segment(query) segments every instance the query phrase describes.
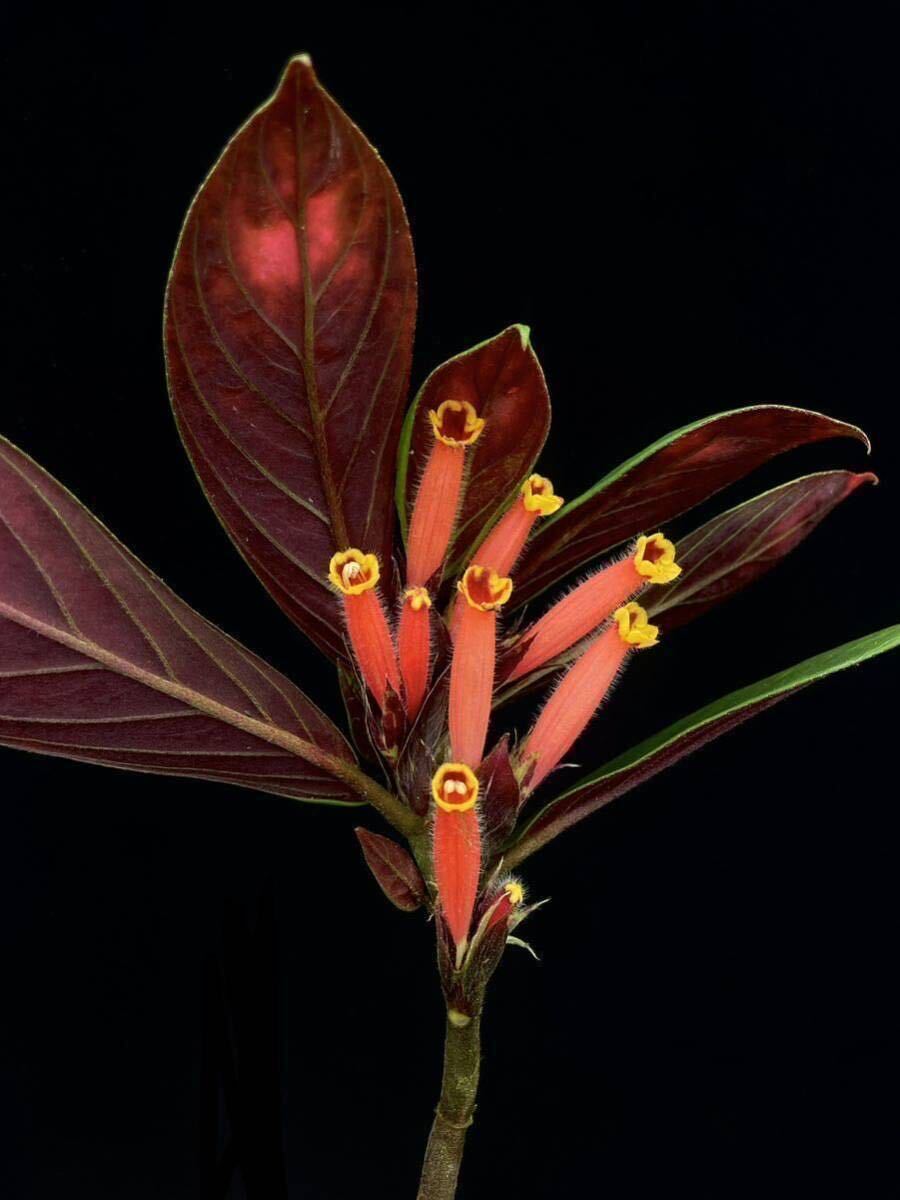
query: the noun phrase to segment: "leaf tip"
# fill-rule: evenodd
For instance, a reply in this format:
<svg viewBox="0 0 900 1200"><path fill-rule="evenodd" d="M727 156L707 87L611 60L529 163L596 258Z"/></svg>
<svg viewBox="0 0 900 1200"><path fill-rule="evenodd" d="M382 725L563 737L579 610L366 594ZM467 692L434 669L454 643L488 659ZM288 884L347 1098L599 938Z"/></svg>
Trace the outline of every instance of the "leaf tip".
<svg viewBox="0 0 900 1200"><path fill-rule="evenodd" d="M283 73L282 82L285 82L296 75L305 76L315 82L316 77L312 59L309 53L303 52L291 56Z"/></svg>
<svg viewBox="0 0 900 1200"><path fill-rule="evenodd" d="M530 346L531 332L530 327L524 324L518 323L511 327L519 334L521 345L523 351L528 350Z"/></svg>
<svg viewBox="0 0 900 1200"><path fill-rule="evenodd" d="M847 435L854 438L862 443L865 449L866 455L871 455L872 449L872 444L870 439L863 429L850 423L843 423L847 431Z"/></svg>

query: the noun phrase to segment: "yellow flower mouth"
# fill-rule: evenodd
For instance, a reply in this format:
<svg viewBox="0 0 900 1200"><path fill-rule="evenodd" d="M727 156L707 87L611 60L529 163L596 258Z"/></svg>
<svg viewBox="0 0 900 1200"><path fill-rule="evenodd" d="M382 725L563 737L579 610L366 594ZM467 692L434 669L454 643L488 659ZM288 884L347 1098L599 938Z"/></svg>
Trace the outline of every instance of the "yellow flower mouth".
<svg viewBox="0 0 900 1200"><path fill-rule="evenodd" d="M473 444L477 440L485 426L484 418L479 417L473 405L467 401L459 401L450 399L441 403L437 410L429 410L428 415L436 438L445 445L455 448L463 448Z"/></svg>
<svg viewBox="0 0 900 1200"><path fill-rule="evenodd" d="M503 606L510 598L513 587L511 578L499 576L496 571L474 564L467 569L458 584L458 589L471 607L484 611L493 611Z"/></svg>
<svg viewBox="0 0 900 1200"><path fill-rule="evenodd" d="M544 516L553 514L561 507L564 502L563 498L555 494L552 482L547 478L537 474L532 474L526 481L522 487L521 492L524 506L527 512L534 513Z"/></svg>
<svg viewBox="0 0 900 1200"><path fill-rule="evenodd" d="M655 534L638 538L633 561L637 572L650 583L661 584L670 582L681 574L681 568L675 561L675 545L660 533Z"/></svg>
<svg viewBox="0 0 900 1200"><path fill-rule="evenodd" d="M331 583L343 594L353 596L361 594L377 585L380 577L380 570L377 558L374 554L366 554L354 547L333 555L330 561L328 576Z"/></svg>
<svg viewBox="0 0 900 1200"><path fill-rule="evenodd" d="M409 587L404 593L404 600L408 602L413 611L418 612L424 608L428 609L431 608L432 602L428 590L424 587Z"/></svg>
<svg viewBox="0 0 900 1200"><path fill-rule="evenodd" d="M619 635L626 644L639 649L648 648L658 643L659 628L649 623L647 614L643 607L633 601L616 610L612 617L617 622Z"/></svg>
<svg viewBox="0 0 900 1200"><path fill-rule="evenodd" d="M473 809L478 799L479 789L478 781L474 773L467 765L459 763L444 763L435 773L432 780L432 794L436 804L445 812L465 812Z"/></svg>

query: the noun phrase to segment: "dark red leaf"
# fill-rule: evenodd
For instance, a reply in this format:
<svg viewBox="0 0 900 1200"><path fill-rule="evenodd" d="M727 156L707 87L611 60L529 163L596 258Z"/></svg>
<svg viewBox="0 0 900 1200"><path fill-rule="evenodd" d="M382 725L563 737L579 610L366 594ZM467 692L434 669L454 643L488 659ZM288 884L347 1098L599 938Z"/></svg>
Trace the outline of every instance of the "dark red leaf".
<svg viewBox="0 0 900 1200"><path fill-rule="evenodd" d="M678 761L693 751L816 680L855 665L900 646L900 625L895 625L815 656L785 670L732 693L693 713L627 751L552 801L526 824L505 856L505 865L511 870L549 841L587 816Z"/></svg>
<svg viewBox="0 0 900 1200"><path fill-rule="evenodd" d="M486 845L491 849L498 848L506 842L514 827L521 803L521 791L510 761L509 738L505 735L483 760L477 772L481 790L479 806L482 815L483 837Z"/></svg>
<svg viewBox="0 0 900 1200"><path fill-rule="evenodd" d="M487 423L473 449L454 539L448 557L451 571L468 557L475 544L480 541L518 487L531 472L549 431L550 405L545 380L526 327L517 325L442 364L428 377L406 416L398 459L397 500L404 532L421 471L434 439L427 413L448 399L469 401Z"/></svg>
<svg viewBox="0 0 900 1200"><path fill-rule="evenodd" d="M464 973L460 981L463 1001L458 1010L466 1013L478 1011L481 1004L484 991L491 977L496 970L506 949L509 928L504 920L482 930L471 946L466 960Z"/></svg>
<svg viewBox="0 0 900 1200"><path fill-rule="evenodd" d="M516 572L516 585L511 604L521 605L582 566L639 533L653 531L728 486L778 454L804 444L834 437L854 437L869 447L865 435L855 427L806 410L773 405L764 405L720 414L685 427L662 438L620 466L540 526Z"/></svg>
<svg viewBox="0 0 900 1200"><path fill-rule="evenodd" d="M653 602L647 606L652 616L667 631L695 618L768 572L806 537L828 513L864 483L878 481L872 473L856 474L843 471L831 471L800 478L763 494L719 516L678 541L678 560L683 572L673 584L651 589Z"/></svg>
<svg viewBox="0 0 900 1200"><path fill-rule="evenodd" d="M417 866L405 849L389 838L369 831L358 826L355 831L368 866L386 897L398 908L404 911L414 911L423 905L427 898L427 889Z"/></svg>
<svg viewBox="0 0 900 1200"><path fill-rule="evenodd" d="M287 679L197 615L111 536L71 495L24 454L0 438L0 742L13 747L158 774L203 777L297 798L336 803L353 803L356 794L345 779L356 770L352 752L335 726Z"/></svg>
<svg viewBox="0 0 900 1200"><path fill-rule="evenodd" d="M445 669L433 680L430 690L401 750L396 767L397 781L401 794L410 808L419 816L424 816L428 811L431 801L431 781L435 771L446 756L448 736L449 671Z"/></svg>
<svg viewBox="0 0 900 1200"><path fill-rule="evenodd" d="M373 764L380 764L379 754L371 727L372 716L367 693L364 685L352 665L338 663L338 681L353 745L361 759Z"/></svg>
<svg viewBox="0 0 900 1200"><path fill-rule="evenodd" d="M306 57L292 59L274 96L236 134L195 198L179 241L167 294L166 339L169 384L179 429L206 494L240 552L285 612L324 650L336 658L344 653L340 609L325 582L333 550L353 545L378 554L384 567L392 560L392 475L408 381L415 308L415 268L408 226L395 184L376 152L318 82Z"/></svg>

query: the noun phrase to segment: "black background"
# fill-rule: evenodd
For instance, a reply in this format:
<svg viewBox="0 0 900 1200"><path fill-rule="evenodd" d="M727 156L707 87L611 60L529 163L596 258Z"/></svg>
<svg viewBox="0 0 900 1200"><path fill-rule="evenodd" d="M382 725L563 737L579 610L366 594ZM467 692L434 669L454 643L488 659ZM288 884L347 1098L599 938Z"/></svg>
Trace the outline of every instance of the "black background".
<svg viewBox="0 0 900 1200"><path fill-rule="evenodd" d="M662 433L711 412L762 401L809 405L866 427L883 485L854 495L781 569L672 640L628 676L579 750L590 765L726 691L897 619L898 423L896 413L896 98L892 38L880 9L755 3L575 10L505 6L351 9L247 5L242 12L132 5L8 16L1 59L3 431L51 470L194 606L297 679L315 699L336 712L333 679L239 561L206 505L179 444L165 396L159 322L166 272L186 205L228 136L271 91L289 54L310 50L323 81L383 152L406 199L417 247L422 298L413 383L439 361L517 320L529 324L555 400L556 422L542 466L568 496ZM889 1143L896 1132L896 661L886 658L812 688L639 790L545 849L525 871L532 895L554 898L529 928L542 963L510 951L490 995L483 1094L463 1174L462 1199L651 1196L896 1195ZM0 1193L12 1200L411 1197L438 1082L441 1011L428 926L389 908L363 867L351 829L360 816L195 782L140 777L1 751L0 946L3 967ZM831 443L779 460L715 501L709 512L812 468L867 465L856 443ZM223 1028L239 1053L239 1173L210 1184L222 1145Z"/></svg>

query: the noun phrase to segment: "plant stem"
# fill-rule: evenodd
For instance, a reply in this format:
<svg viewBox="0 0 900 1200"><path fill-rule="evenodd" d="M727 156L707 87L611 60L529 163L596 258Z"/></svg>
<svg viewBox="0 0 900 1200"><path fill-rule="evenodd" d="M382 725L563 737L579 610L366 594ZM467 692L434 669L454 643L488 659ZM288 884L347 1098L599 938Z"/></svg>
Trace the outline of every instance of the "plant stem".
<svg viewBox="0 0 900 1200"><path fill-rule="evenodd" d="M461 1026L448 1016L441 1092L425 1155L417 1200L454 1200L467 1130L473 1121L480 1066L480 1011Z"/></svg>
<svg viewBox="0 0 900 1200"><path fill-rule="evenodd" d="M378 811L399 832L410 839L422 834L423 821L399 799L355 765L318 749L314 748L307 756L309 760L321 766L345 782Z"/></svg>

